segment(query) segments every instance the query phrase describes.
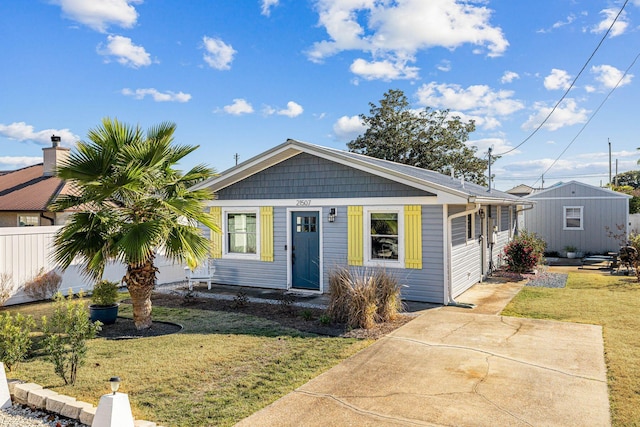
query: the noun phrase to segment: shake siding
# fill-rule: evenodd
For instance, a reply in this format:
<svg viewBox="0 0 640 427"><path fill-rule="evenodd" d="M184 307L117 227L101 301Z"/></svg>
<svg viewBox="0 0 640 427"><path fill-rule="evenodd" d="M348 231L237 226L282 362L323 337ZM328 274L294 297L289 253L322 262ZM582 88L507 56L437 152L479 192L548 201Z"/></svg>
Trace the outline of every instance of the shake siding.
<svg viewBox="0 0 640 427"><path fill-rule="evenodd" d="M241 181L221 190L217 194L218 200L285 199L334 198L381 197L398 197L427 196L432 194L420 190L308 154L303 153L264 170Z"/></svg>

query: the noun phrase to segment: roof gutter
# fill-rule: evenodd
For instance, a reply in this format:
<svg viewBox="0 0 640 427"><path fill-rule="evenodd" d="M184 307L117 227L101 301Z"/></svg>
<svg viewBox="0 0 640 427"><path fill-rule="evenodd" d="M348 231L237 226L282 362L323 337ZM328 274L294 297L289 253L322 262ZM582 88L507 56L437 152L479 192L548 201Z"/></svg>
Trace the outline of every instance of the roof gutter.
<svg viewBox="0 0 640 427"><path fill-rule="evenodd" d="M446 275L445 298L445 305L457 306L467 308L473 308L474 304L459 303L455 301L452 295L453 292L452 287L452 262L451 258L452 254L452 221L457 218L477 213L481 209L481 204L476 202L476 198L470 198L469 202L474 204L473 208L447 216L446 257Z"/></svg>

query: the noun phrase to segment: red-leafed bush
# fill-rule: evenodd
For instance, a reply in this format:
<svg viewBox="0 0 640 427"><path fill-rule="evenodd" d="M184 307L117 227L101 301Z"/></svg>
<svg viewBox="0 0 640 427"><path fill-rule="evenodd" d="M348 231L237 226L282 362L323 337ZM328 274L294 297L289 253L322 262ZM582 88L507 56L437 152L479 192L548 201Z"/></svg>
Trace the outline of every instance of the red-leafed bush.
<svg viewBox="0 0 640 427"><path fill-rule="evenodd" d="M505 246L504 251L504 261L506 262L508 271L518 273L523 273L531 270L543 261L543 254L547 243L538 237L533 233L522 231L519 235L514 238L510 243Z"/></svg>

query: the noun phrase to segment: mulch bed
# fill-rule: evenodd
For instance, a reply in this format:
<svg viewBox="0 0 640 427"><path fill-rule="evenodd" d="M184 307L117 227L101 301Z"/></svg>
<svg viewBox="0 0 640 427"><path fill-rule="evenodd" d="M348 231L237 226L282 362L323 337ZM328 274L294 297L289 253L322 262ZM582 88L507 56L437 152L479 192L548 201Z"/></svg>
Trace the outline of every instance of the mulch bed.
<svg viewBox="0 0 640 427"><path fill-rule="evenodd" d="M335 323L325 324L321 323L319 319L325 313L323 309L297 307L293 305L246 302L239 306L232 301L212 298L185 297L179 295L160 293L153 293L151 303L155 306L161 306L173 308L184 308L241 313L271 320L283 326L305 332L329 336L368 339L379 339L416 317L412 315L400 314L396 320L378 325L370 329L350 329L344 324ZM156 326L155 321L152 330Z"/></svg>
<svg viewBox="0 0 640 427"><path fill-rule="evenodd" d="M133 319L118 317L116 320L115 324L107 325L103 325L101 330L97 335L104 338L111 339L128 339L150 337L172 334L181 331L183 326L173 323L156 321L152 322L151 328L140 330L136 329Z"/></svg>

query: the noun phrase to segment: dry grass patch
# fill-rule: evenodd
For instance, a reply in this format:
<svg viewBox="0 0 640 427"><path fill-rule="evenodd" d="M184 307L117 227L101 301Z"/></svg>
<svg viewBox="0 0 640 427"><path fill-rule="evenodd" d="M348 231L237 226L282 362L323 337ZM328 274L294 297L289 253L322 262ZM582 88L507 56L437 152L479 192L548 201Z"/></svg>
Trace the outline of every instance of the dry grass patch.
<svg viewBox="0 0 640 427"><path fill-rule="evenodd" d="M134 416L173 426L232 425L299 386L370 344L369 340L321 337L284 327L272 321L244 314L205 310L154 307L154 319L175 322L185 326L180 333L165 336L128 340L95 339L90 341L87 364L79 369L76 386L63 386L62 381L54 375L52 365L44 361L42 352L38 349L27 362L18 364L11 373L12 377L35 382L59 392L96 404L100 396L109 391L108 378L115 375L122 377L121 391L129 394ZM47 305L33 304L18 309L23 312L32 311L39 316L47 312ZM121 314L131 316L131 306L121 305Z"/></svg>
<svg viewBox="0 0 640 427"><path fill-rule="evenodd" d="M640 286L634 277L604 275L589 273L573 273L569 274L566 288L557 289L525 287L503 311L503 315L557 320L581 323L599 324L603 327L605 358L607 364L612 420L613 426L640 426L640 387L637 382L640 377L640 310Z"/></svg>

